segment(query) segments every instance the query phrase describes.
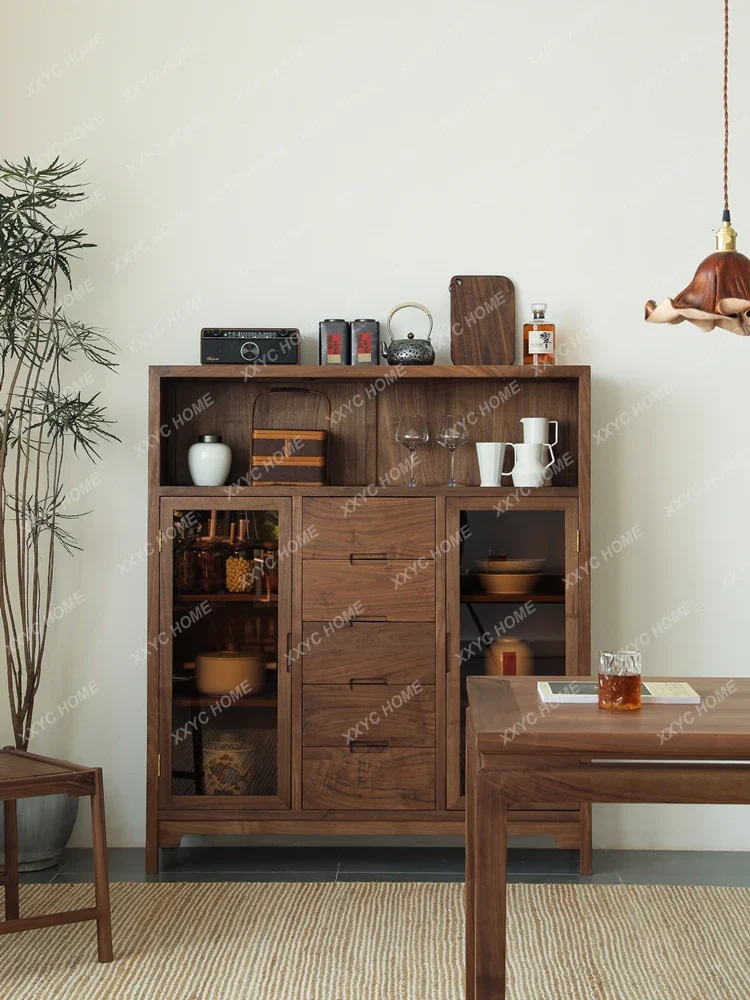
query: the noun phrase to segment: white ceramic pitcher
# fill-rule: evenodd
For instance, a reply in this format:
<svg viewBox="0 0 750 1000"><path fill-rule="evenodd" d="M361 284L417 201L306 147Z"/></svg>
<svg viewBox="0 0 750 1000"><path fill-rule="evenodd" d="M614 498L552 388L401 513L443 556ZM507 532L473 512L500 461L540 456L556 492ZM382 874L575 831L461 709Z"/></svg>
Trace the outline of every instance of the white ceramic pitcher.
<svg viewBox="0 0 750 1000"><path fill-rule="evenodd" d="M544 449L547 448L551 451L550 443L526 442L514 444L515 462L512 474L513 485L517 487L541 487L546 484L551 474L547 471L554 463L554 455L546 465L543 458Z"/></svg>
<svg viewBox="0 0 750 1000"><path fill-rule="evenodd" d="M542 417L525 417L520 420L523 427L524 443L530 444L532 443L548 446L551 458L554 462L554 455L553 448L557 445L559 437L559 425L557 420L552 420ZM554 425L554 440L550 442L550 425Z"/></svg>

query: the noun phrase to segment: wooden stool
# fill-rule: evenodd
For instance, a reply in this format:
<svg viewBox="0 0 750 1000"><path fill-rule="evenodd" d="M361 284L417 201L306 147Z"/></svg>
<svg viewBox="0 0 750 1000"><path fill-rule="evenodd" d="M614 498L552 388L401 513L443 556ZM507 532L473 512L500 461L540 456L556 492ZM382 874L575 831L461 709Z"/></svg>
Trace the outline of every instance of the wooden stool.
<svg viewBox="0 0 750 1000"><path fill-rule="evenodd" d="M113 958L102 772L100 768L90 768L5 747L0 753L0 800L4 801L5 872L0 881L5 887L5 921L0 921L0 935L15 932L91 920L97 921L98 956L100 962L110 962ZM19 917L18 843L16 799L66 793L76 797L91 796L96 907L87 908L25 918Z"/></svg>

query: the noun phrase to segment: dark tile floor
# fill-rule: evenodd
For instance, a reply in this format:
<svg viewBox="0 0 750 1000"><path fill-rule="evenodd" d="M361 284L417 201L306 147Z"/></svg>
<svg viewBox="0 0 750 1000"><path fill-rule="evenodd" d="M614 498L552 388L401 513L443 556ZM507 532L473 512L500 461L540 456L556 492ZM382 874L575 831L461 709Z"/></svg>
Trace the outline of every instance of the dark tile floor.
<svg viewBox="0 0 750 1000"><path fill-rule="evenodd" d="M427 881L460 882L464 880L464 853L462 848L404 847L186 847L161 852L161 873L157 876L145 875L143 849L112 849L109 853L111 881L342 881ZM594 851L594 875L582 878L578 873L578 852L549 849L514 849L509 852L509 881L617 884L682 884L750 887L750 852ZM89 882L93 880L92 854L89 849L68 849L58 867L23 876L23 882Z"/></svg>

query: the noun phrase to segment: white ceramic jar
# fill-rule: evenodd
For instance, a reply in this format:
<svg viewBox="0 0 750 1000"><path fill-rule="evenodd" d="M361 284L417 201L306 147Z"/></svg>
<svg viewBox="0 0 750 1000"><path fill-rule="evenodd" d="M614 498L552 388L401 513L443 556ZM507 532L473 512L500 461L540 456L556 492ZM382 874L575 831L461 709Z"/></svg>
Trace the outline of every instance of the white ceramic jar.
<svg viewBox="0 0 750 1000"><path fill-rule="evenodd" d="M220 486L225 484L231 467L232 453L228 445L224 444L220 435L201 435L188 451L188 465L193 484L197 486Z"/></svg>

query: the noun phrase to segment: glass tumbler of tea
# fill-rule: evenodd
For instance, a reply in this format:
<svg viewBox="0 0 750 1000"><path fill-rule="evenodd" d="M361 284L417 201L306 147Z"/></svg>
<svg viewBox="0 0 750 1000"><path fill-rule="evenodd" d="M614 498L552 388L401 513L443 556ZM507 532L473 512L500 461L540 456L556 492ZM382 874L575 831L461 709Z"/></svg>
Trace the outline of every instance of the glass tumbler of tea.
<svg viewBox="0 0 750 1000"><path fill-rule="evenodd" d="M637 710L641 708L641 677L642 671L641 656L639 652L624 650L611 652L605 651L600 652L600 663L598 679L598 704L600 709L615 710Z"/></svg>

